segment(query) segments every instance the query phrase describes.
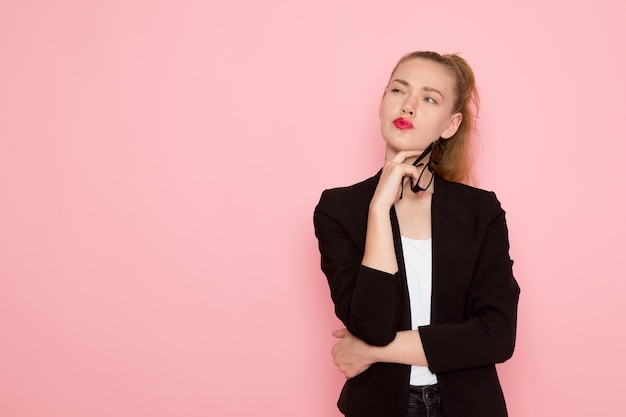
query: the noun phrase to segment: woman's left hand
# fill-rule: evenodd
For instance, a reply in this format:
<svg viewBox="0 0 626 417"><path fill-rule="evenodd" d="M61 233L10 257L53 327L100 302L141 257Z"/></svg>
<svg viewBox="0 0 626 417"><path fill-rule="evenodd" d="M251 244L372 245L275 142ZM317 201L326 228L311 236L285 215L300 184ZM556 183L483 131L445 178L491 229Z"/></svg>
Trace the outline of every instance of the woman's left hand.
<svg viewBox="0 0 626 417"><path fill-rule="evenodd" d="M345 375L347 379L353 378L368 369L375 361L372 355L373 347L367 344L360 339L352 335L346 328L332 331L333 336L340 339L332 348L333 361L340 371Z"/></svg>

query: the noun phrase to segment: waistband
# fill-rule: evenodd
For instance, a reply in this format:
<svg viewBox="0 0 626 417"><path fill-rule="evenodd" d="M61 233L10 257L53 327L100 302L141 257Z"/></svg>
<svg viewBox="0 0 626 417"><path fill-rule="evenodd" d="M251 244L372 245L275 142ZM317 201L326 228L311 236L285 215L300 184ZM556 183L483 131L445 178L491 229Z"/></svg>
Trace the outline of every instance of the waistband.
<svg viewBox="0 0 626 417"><path fill-rule="evenodd" d="M432 384L434 385L419 386L409 385L409 393L416 394L418 398L420 398L424 401L436 400L438 403L440 397L438 384Z"/></svg>
<svg viewBox="0 0 626 417"><path fill-rule="evenodd" d="M438 385L421 386L413 386L409 385L409 391L407 408L407 412L406 416L413 416L415 417L423 415L443 417L444 416L442 403ZM423 414L425 410L427 414Z"/></svg>

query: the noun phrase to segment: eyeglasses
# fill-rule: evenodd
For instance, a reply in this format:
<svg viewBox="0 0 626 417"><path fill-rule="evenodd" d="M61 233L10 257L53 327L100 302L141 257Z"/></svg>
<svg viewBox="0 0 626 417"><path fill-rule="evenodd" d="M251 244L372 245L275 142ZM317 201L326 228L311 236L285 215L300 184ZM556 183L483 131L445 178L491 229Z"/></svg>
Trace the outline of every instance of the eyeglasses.
<svg viewBox="0 0 626 417"><path fill-rule="evenodd" d="M432 151L430 159L428 163L424 165L424 167L421 172L415 185L411 186L411 190L415 193L428 189L432 183L434 178L434 169L431 164L439 164L443 158L444 150L444 146L438 139L429 145L421 155L417 159L412 165L418 166L420 161L430 152ZM424 187L420 186L421 181L423 176L427 168L430 173L430 179L428 180L428 184Z"/></svg>
<svg viewBox="0 0 626 417"><path fill-rule="evenodd" d="M411 186L411 190L415 193L422 191L424 191L429 188L433 181L434 175L434 169L432 168L430 163L426 164L425 164L415 184L416 185ZM430 177L426 186L424 187L420 186L420 184L424 175L424 174L427 169L430 173Z"/></svg>

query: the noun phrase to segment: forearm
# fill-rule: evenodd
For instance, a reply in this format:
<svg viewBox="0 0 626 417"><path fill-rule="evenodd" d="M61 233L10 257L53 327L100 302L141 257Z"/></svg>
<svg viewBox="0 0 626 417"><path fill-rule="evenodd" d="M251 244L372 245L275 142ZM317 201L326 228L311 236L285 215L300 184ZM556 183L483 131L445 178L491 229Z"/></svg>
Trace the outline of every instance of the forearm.
<svg viewBox="0 0 626 417"><path fill-rule="evenodd" d="M345 226L355 220L346 218L344 212L336 213L337 208L346 205L345 199L338 199L337 192L325 192L314 212L314 220L316 235L319 241L321 257L321 266L328 280L337 316L351 332L369 344L380 346L386 345L395 338L401 317L402 283L398 276L397 267L395 273L389 273L378 269L376 264L371 267L363 265L365 242L360 246L357 241L364 238L362 232L357 234ZM388 246L393 252L393 235L391 229L390 211L388 207L385 214L389 241ZM359 216L362 220L362 231L366 230L369 211L369 207ZM376 237L372 237L368 240L373 241ZM373 225L369 231L375 230Z"/></svg>
<svg viewBox="0 0 626 417"><path fill-rule="evenodd" d="M428 366L418 329L397 332L395 339L387 345L382 347L372 346L371 351L372 362L396 363L400 364L422 366Z"/></svg>
<svg viewBox="0 0 626 417"><path fill-rule="evenodd" d="M340 339L333 347L332 351L334 362L342 373L351 378L361 373L375 363L395 363L409 365L428 366L421 343L419 331L402 331L397 333L395 339L387 345L381 347L370 345L352 335L347 329L333 330L333 335Z"/></svg>
<svg viewBox="0 0 626 417"><path fill-rule="evenodd" d="M372 204L369 211L364 254L362 264L367 267L389 273L394 275L398 270L398 266L394 246L393 235L389 212L390 208L382 207Z"/></svg>
<svg viewBox="0 0 626 417"><path fill-rule="evenodd" d="M433 373L439 373L503 362L510 358L515 348L517 292L513 291L493 298L491 305L476 315L462 322L453 322L434 324L420 328L423 349L428 353L429 367Z"/></svg>

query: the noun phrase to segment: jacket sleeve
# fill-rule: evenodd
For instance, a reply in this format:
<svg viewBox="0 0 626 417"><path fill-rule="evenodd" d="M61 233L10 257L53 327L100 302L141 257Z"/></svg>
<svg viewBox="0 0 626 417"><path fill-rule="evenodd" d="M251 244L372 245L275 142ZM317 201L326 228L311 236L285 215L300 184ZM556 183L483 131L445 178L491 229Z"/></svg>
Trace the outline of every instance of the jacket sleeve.
<svg viewBox="0 0 626 417"><path fill-rule="evenodd" d="M438 373L504 362L512 356L515 344L518 300L520 290L512 272L512 261L509 256L508 232L504 211L493 193L489 193L491 201L487 224L479 246L477 258L469 287L465 316L463 320L419 327L420 335L430 370L434 373Z"/></svg>
<svg viewBox="0 0 626 417"><path fill-rule="evenodd" d="M321 268L327 278L336 314L350 332L370 345L385 346L394 339L400 323L400 304L401 285L398 273L392 274L370 268L362 265L367 216L361 225L359 216L355 215L353 206L338 190L325 190L314 212L314 225L321 255Z"/></svg>

